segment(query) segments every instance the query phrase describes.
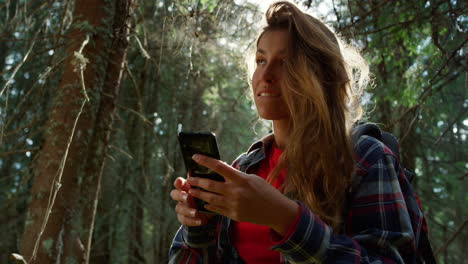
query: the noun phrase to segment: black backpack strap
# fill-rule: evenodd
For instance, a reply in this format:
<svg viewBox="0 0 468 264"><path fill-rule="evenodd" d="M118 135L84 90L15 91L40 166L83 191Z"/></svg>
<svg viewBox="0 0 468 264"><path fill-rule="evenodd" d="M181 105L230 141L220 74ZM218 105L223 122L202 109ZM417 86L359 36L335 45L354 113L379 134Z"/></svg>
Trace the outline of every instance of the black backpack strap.
<svg viewBox="0 0 468 264"><path fill-rule="evenodd" d="M381 141L393 152L398 159L400 159L399 143L395 136L393 134L383 131L381 132L382 136L382 137ZM415 174L412 170L411 170L407 168L403 168L405 176L411 183L413 179Z"/></svg>
<svg viewBox="0 0 468 264"><path fill-rule="evenodd" d="M380 141L382 141L382 133L380 129L376 124L370 123L359 123L353 127L352 134L352 142L355 146L360 137L364 135L371 136L379 140Z"/></svg>
<svg viewBox="0 0 468 264"><path fill-rule="evenodd" d="M399 145L398 141L395 136L390 133L383 131L382 132L382 139L381 141L395 154L398 159L400 158L399 147Z"/></svg>

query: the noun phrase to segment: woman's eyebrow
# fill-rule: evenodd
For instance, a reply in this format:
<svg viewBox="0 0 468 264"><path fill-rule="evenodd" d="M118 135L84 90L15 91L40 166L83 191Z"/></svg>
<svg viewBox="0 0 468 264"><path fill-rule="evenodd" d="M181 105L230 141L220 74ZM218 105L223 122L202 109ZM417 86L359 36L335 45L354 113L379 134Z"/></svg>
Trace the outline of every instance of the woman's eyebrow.
<svg viewBox="0 0 468 264"><path fill-rule="evenodd" d="M266 54L266 51L262 49L257 49L256 53L265 54ZM279 53L280 54L286 54L287 50L286 52L286 49L282 49L284 50L280 50Z"/></svg>
<svg viewBox="0 0 468 264"><path fill-rule="evenodd" d="M261 49L257 49L257 53L265 54L267 52Z"/></svg>

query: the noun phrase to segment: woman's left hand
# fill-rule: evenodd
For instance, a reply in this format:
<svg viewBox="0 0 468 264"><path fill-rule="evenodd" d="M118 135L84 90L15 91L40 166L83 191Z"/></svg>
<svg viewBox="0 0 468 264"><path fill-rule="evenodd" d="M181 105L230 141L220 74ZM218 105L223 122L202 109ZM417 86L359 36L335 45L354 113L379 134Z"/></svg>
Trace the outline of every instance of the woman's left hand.
<svg viewBox="0 0 468 264"><path fill-rule="evenodd" d="M189 194L207 202L205 208L209 210L225 216L237 221L248 222L268 226L281 234L286 233L287 229L294 220L298 213L298 204L286 197L262 178L256 175L248 174L241 172L221 161L197 154L193 156L194 161L216 172L225 178L225 182L220 182L204 178L196 177L192 177L188 179L190 185L202 188L207 191L191 188Z"/></svg>

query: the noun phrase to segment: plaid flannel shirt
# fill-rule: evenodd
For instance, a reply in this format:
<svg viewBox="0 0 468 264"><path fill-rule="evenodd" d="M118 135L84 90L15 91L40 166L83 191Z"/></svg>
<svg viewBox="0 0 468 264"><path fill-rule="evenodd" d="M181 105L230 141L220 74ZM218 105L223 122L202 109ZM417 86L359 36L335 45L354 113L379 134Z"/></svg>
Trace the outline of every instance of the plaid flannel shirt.
<svg viewBox="0 0 468 264"><path fill-rule="evenodd" d="M413 193L410 183L406 178L397 158L384 144L372 137L362 136L354 146L357 163L357 168L353 176L353 182L348 195L344 215L344 222L342 230L339 234L333 232L332 228L325 223L301 202L297 201L300 206L299 220L291 233L270 249L280 251L282 263L417 263L417 251L423 220L423 216ZM206 226L193 227L181 226L176 234L169 251L170 263L244 263L232 243L230 234L231 219L223 216L214 216ZM243 171L247 171L265 158L264 149L270 139L257 142L234 162L233 166ZM280 236L271 230L270 234L273 241Z"/></svg>

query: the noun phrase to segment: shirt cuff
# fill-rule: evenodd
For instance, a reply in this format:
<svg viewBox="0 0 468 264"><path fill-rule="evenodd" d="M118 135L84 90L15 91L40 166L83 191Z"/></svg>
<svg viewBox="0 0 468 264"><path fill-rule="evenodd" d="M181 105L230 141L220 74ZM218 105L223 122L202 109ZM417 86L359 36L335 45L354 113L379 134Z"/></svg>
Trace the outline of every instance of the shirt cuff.
<svg viewBox="0 0 468 264"><path fill-rule="evenodd" d="M282 236L272 229L270 229L270 239L273 243L273 245L277 245L283 243L287 240L289 239L289 238L293 233L296 229L301 215L302 215L303 208L300 203L298 203L299 207L299 209L295 219L292 224L288 227L287 231L284 236Z"/></svg>
<svg viewBox="0 0 468 264"><path fill-rule="evenodd" d="M210 246L216 243L217 226L218 226L221 216L217 215L212 217L206 225L200 226L183 226L182 230L183 234L184 242L189 246L193 248L205 248Z"/></svg>
<svg viewBox="0 0 468 264"><path fill-rule="evenodd" d="M320 263L324 258L330 244L330 240L333 232L331 227L325 223L316 215L312 212L300 201L295 201L300 205L299 220L291 226L287 233L283 238L275 240L272 239L273 244L270 250L276 250L283 254L286 259L291 262L306 262L312 259ZM271 237L276 236L271 233L275 231L270 230ZM276 237L281 237L278 233Z"/></svg>

